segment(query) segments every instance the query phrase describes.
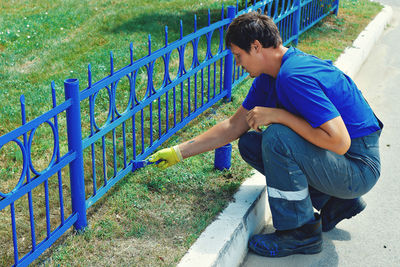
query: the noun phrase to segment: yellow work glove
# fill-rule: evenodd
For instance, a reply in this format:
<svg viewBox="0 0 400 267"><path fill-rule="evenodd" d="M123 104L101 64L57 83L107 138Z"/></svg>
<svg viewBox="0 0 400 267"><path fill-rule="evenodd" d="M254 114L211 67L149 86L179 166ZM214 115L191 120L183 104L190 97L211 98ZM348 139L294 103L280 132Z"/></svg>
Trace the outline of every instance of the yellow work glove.
<svg viewBox="0 0 400 267"><path fill-rule="evenodd" d="M149 159L150 162L156 162L160 160L162 161L155 165L161 169L165 169L183 160L180 150L178 146L173 146L175 147L166 148L159 151L150 156Z"/></svg>

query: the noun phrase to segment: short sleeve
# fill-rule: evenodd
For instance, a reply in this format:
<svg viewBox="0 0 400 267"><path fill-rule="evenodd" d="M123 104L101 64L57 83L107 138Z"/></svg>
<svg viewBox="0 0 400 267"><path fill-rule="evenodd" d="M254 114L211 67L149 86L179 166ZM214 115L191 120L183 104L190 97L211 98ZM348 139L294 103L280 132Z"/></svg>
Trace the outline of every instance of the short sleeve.
<svg viewBox="0 0 400 267"><path fill-rule="evenodd" d="M263 74L255 78L249 91L245 99L242 104L245 109L250 110L257 106L270 107L276 107L277 103L277 100L275 86L275 79L265 74Z"/></svg>
<svg viewBox="0 0 400 267"><path fill-rule="evenodd" d="M318 127L324 123L340 115L334 104L329 99L324 92L316 79L311 76L291 73L287 75L284 74L279 77L277 82L278 92L278 99L289 112L302 117L313 127Z"/></svg>

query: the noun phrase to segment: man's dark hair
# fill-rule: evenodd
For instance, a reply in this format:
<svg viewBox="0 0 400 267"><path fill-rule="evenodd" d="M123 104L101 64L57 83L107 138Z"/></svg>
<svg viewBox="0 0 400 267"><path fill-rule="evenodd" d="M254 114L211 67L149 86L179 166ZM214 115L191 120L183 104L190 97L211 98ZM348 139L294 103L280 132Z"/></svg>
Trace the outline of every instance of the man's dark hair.
<svg viewBox="0 0 400 267"><path fill-rule="evenodd" d="M251 12L242 15L234 19L228 28L226 35L225 40L226 47L230 47L232 43L233 44L244 50L248 53L250 52L251 45L256 39L260 42L264 48L273 47L275 48L282 44L282 40L278 29L276 25L271 18L266 15L260 14L257 12Z"/></svg>

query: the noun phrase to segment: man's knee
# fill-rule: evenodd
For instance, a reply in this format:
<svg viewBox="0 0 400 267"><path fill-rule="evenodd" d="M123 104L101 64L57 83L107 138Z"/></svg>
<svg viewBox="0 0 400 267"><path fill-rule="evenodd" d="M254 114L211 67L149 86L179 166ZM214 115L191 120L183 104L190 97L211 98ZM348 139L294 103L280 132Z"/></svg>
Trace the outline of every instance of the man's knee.
<svg viewBox="0 0 400 267"><path fill-rule="evenodd" d="M239 139L238 144L239 152L243 159L245 159L251 149L252 143L254 143L255 135L254 137L255 132L246 132L246 133L242 135Z"/></svg>
<svg viewBox="0 0 400 267"><path fill-rule="evenodd" d="M303 142L307 142L290 128L284 125L280 124L272 124L263 132L262 141L262 152L264 157L269 158L276 154L288 157L293 157L293 153L295 153L303 149Z"/></svg>
<svg viewBox="0 0 400 267"><path fill-rule="evenodd" d="M264 131L262 137L262 141L263 151L265 147L266 148L272 148L276 146L279 146L287 142L285 142L285 141L293 132L290 128L284 125L280 124L272 124L265 130Z"/></svg>

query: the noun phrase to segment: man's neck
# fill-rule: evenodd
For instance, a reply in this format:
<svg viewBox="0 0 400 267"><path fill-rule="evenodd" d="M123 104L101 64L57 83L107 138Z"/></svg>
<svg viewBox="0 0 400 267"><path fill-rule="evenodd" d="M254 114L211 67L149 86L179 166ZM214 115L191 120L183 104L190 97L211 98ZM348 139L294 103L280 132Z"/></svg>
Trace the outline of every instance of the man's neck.
<svg viewBox="0 0 400 267"><path fill-rule="evenodd" d="M288 48L287 48L282 45L281 45L276 48L271 47L269 48L264 48L264 57L265 63L266 69L265 67L264 73L268 74L274 78L276 78L280 70L281 65L283 56L287 52Z"/></svg>

